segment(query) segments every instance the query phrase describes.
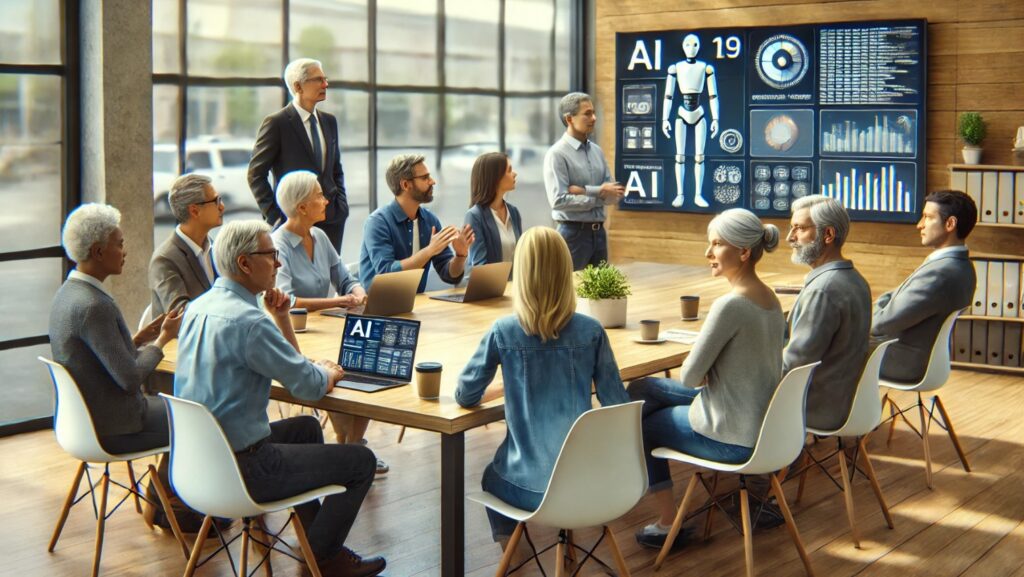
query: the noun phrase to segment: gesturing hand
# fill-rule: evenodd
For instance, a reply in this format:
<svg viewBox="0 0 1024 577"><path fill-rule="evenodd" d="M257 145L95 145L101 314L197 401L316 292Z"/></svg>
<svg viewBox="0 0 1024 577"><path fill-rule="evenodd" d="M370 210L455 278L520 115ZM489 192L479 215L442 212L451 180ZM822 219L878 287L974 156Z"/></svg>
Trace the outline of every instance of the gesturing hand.
<svg viewBox="0 0 1024 577"><path fill-rule="evenodd" d="M426 249L431 256L439 254L458 236L459 232L454 226L449 225L437 232L436 227L432 227L431 239Z"/></svg>
<svg viewBox="0 0 1024 577"><path fill-rule="evenodd" d="M469 248L475 240L475 234L471 226L466 224L458 233L452 241L452 246L455 252L456 256L463 257L468 255Z"/></svg>

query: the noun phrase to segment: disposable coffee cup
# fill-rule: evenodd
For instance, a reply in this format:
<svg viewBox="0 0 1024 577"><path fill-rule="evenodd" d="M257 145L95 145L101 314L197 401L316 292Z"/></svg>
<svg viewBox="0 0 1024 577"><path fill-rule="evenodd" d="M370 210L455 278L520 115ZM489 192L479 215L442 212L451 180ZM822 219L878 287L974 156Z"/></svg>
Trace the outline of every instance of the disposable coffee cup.
<svg viewBox="0 0 1024 577"><path fill-rule="evenodd" d="M640 320L641 328L641 339L647 341L653 341L658 339L660 326L660 320Z"/></svg>
<svg viewBox="0 0 1024 577"><path fill-rule="evenodd" d="M440 391L442 364L437 362L422 362L416 364L415 368L416 374L416 384L417 392L420 398L429 400L438 398Z"/></svg>
<svg viewBox="0 0 1024 577"><path fill-rule="evenodd" d="M290 321L295 332L305 332L307 324L308 312L306 308L294 308L289 311Z"/></svg>
<svg viewBox="0 0 1024 577"><path fill-rule="evenodd" d="M697 320L699 316L700 297L693 295L680 296L681 310L681 316L682 320Z"/></svg>

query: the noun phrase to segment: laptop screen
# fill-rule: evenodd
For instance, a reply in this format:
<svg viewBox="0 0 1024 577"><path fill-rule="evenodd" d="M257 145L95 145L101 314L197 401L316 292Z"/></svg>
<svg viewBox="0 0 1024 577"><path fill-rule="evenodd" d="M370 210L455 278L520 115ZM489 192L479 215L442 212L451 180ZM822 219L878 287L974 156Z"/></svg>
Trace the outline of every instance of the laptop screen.
<svg viewBox="0 0 1024 577"><path fill-rule="evenodd" d="M344 370L403 380L411 381L415 353L420 326L419 321L396 318L376 317L349 314L346 319L339 359L339 363Z"/></svg>

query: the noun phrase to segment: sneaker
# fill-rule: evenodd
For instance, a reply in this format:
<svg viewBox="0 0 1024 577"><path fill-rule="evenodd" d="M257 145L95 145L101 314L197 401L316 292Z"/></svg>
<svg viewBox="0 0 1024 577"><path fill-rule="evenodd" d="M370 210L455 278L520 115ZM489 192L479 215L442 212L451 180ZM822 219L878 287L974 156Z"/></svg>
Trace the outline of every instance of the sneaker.
<svg viewBox="0 0 1024 577"><path fill-rule="evenodd" d="M376 475L386 475L389 471L389 466L382 458L376 458Z"/></svg>
<svg viewBox="0 0 1024 577"><path fill-rule="evenodd" d="M638 544L645 547L660 550L663 546L668 535L670 528L661 527L657 522L646 526L635 534L636 539ZM689 531L685 528L681 528L674 541L671 547L670 551L676 551L684 547L687 543L689 539Z"/></svg>
<svg viewBox="0 0 1024 577"><path fill-rule="evenodd" d="M343 547L341 551L329 560L317 562L322 577L373 577L378 575L386 568L386 560L379 556L364 559L347 547ZM304 567L304 574L309 575L308 569Z"/></svg>

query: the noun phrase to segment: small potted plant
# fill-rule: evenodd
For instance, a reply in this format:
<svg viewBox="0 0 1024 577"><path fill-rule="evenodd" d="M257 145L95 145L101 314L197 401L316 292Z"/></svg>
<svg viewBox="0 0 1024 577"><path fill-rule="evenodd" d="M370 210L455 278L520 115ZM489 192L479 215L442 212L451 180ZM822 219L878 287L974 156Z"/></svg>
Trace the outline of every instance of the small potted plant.
<svg viewBox="0 0 1024 577"><path fill-rule="evenodd" d="M964 112L959 115L958 130L958 134L965 144L962 151L965 164L974 165L980 164L982 151L981 144L986 136L987 131L986 124L980 113L976 112Z"/></svg>
<svg viewBox="0 0 1024 577"><path fill-rule="evenodd" d="M603 261L596 267L590 265L576 273L577 281L576 292L579 299L579 312L597 319L604 328L622 327L626 324L627 296L631 294L628 280L622 271L613 265Z"/></svg>

